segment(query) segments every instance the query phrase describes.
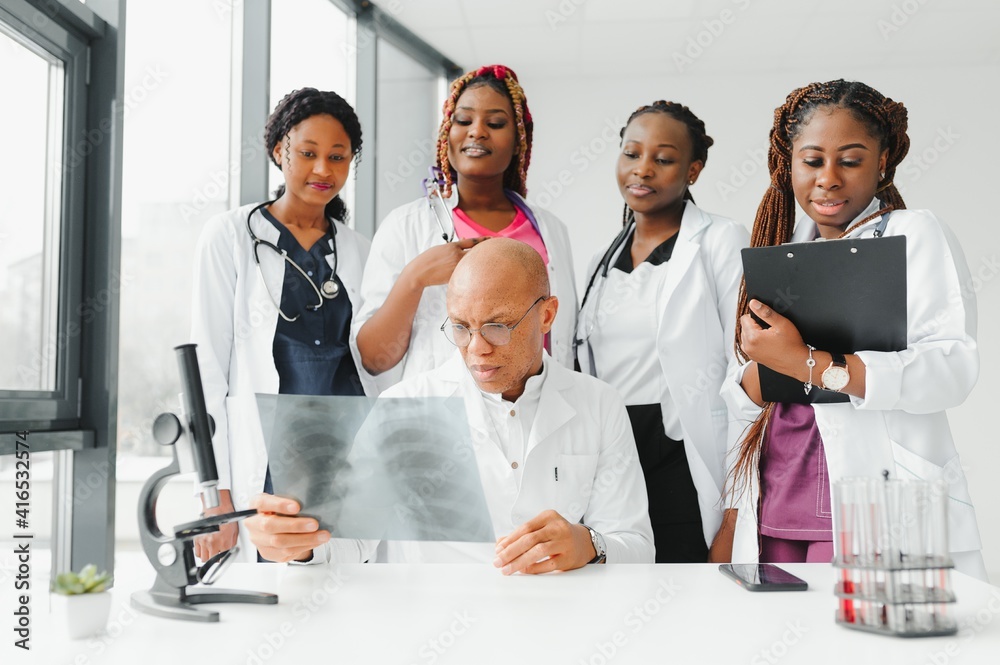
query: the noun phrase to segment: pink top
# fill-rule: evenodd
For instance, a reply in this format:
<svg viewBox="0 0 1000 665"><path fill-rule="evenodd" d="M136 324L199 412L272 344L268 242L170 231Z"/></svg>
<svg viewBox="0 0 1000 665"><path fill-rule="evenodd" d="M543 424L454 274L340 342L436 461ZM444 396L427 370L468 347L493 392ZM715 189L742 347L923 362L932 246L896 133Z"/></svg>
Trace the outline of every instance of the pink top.
<svg viewBox="0 0 1000 665"><path fill-rule="evenodd" d="M460 209L456 207L453 211L453 218L456 235L460 238L465 238L485 236L492 237L506 237L515 239L523 242L534 248L540 255L547 266L549 259L545 245L539 233L522 210L518 208L514 219L507 227L498 232L492 231L481 226L471 219Z"/></svg>

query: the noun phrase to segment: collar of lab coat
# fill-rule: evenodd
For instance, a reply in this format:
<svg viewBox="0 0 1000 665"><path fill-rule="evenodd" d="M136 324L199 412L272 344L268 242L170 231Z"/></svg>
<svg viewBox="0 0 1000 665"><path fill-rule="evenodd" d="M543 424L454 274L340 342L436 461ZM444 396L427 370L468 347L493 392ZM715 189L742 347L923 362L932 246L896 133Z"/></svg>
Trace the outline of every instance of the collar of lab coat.
<svg viewBox="0 0 1000 665"><path fill-rule="evenodd" d="M710 226L711 219L692 202L688 201L685 206L681 221L681 225L670 260L670 265L663 283L663 291L666 295L667 299L675 293L678 283L683 279L691 265L698 256L700 247L700 236ZM666 312L670 309L665 307L662 311Z"/></svg>
<svg viewBox="0 0 1000 665"><path fill-rule="evenodd" d="M709 225L711 221L707 215L691 201L687 201L682 216L681 225L678 235L677 243L688 242L694 242ZM673 260L673 254L670 259Z"/></svg>
<svg viewBox="0 0 1000 665"><path fill-rule="evenodd" d="M543 362L546 368L535 418L531 426L525 453L525 459L531 451L576 416L577 412L563 393L573 387L573 376L570 370L551 360L547 352L543 352ZM470 427L491 440L496 436L480 390L469 372L457 349L455 355L440 368L440 377L450 385L450 390L443 391L449 396L454 395L463 397Z"/></svg>
<svg viewBox="0 0 1000 665"><path fill-rule="evenodd" d="M682 216L681 224L670 259L671 266L676 266L680 264L681 268L673 271L682 275L698 251L698 238L711 223L711 219L692 202L687 200ZM624 241L609 259L609 266L614 266L625 247ZM634 234L634 224L630 232Z"/></svg>
<svg viewBox="0 0 1000 665"><path fill-rule="evenodd" d="M796 222L790 242L811 242L816 236L816 223L807 215L805 215ZM880 209L883 204L876 196L864 210L851 221L846 228L848 228L864 218ZM852 232L851 237L858 235L862 229L865 229L881 220L881 215L871 220L862 227Z"/></svg>
<svg viewBox="0 0 1000 665"><path fill-rule="evenodd" d="M681 224L665 275L661 291L663 303L659 310L664 318L670 311L669 302L676 292L678 287L699 255L702 234L711 225L711 218L692 202L687 201L682 216ZM609 258L609 266L613 266L624 249L625 243ZM592 274L599 276L600 264ZM600 289L599 285L592 285L591 289Z"/></svg>

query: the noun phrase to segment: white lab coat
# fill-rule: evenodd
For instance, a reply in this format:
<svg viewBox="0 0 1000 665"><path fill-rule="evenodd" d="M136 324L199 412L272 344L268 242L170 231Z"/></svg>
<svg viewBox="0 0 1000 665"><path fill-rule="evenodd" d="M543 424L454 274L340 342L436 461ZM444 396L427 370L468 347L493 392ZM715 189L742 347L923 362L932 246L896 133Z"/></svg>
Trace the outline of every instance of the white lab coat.
<svg viewBox="0 0 1000 665"><path fill-rule="evenodd" d="M733 346L736 304L742 272L740 250L749 244L749 236L745 228L732 220L707 213L688 201L685 208L674 249L661 275L655 305L658 318L656 345L660 366L668 393L661 394L661 406L669 396L679 411L686 456L698 498L706 545L711 543L721 524L721 500L726 474L726 453L738 439L739 432L730 430L731 419L719 391L729 368L736 365ZM629 294L606 291L598 298L603 277L598 273L581 317L581 335L585 332L592 318L613 316L615 311L629 306ZM627 354L634 352L631 348L601 349L602 358L610 357L606 364L613 364L614 353ZM579 352L581 370L592 373L586 342ZM588 280L598 268L603 250L592 258L587 274ZM612 267L620 251L610 259Z"/></svg>
<svg viewBox="0 0 1000 665"><path fill-rule="evenodd" d="M626 410L620 396L605 383L563 367L546 356L547 367L535 419L527 440L520 490L502 450L480 392L457 349L453 348L451 356L441 367L401 383L383 393L382 397L460 396L464 399L479 473L496 536L510 534L518 526L547 509L554 509L572 524L582 522L605 536L608 563L653 563L654 551L645 487ZM388 553L389 562L492 562L495 557L494 543L389 542ZM324 552L318 560L330 558Z"/></svg>
<svg viewBox="0 0 1000 665"><path fill-rule="evenodd" d="M263 490L267 459L254 393L278 394L279 380L271 351L279 314L255 265L252 242L246 228L247 215L258 204L251 204L215 216L206 222L196 249L195 260L191 340L196 344L207 409L217 423L213 441L221 489L230 489L235 510L248 509L250 499ZM361 303L360 283L370 244L366 238L349 227L338 223L336 229L338 260L337 272L346 289L338 298L350 298L353 318ZM261 246L259 253L261 270L274 299L280 303L285 270L284 260L273 250ZM255 234L264 240L277 244L280 232L257 211L251 221ZM255 550L242 527L240 533L241 560L255 560ZM372 389L360 367L360 360L352 336L351 351L367 392ZM326 257L333 268L333 257L331 253Z"/></svg>
<svg viewBox="0 0 1000 665"><path fill-rule="evenodd" d="M429 208L427 198L421 198L395 209L388 214L376 232L362 282L363 304L359 314L353 321L353 339L364 323L382 306L404 267L423 251L443 243L441 226ZM548 270L551 293L559 298L559 310L551 334L553 358L565 366L573 367L572 345L577 304L569 235L564 224L549 212L530 206L549 256ZM373 378L378 389L383 390L405 378L411 378L443 364L452 354L454 347L439 330L446 317L446 284L425 288L416 312L407 352L394 368ZM458 204L457 187L446 203L450 211ZM451 219L447 219L445 229L450 236L452 230Z"/></svg>
<svg viewBox="0 0 1000 665"><path fill-rule="evenodd" d="M824 444L831 485L839 479L856 476L878 477L884 468L897 478L943 479L949 482L949 546L959 570L985 579L979 530L964 474L944 410L961 404L973 389L979 375L979 356L976 338L977 316L976 303L964 254L954 234L928 210L901 210L892 212L884 235L906 235L907 277L907 348L899 352L860 351L856 354L866 365L866 398L852 397L849 403L813 404L816 420ZM756 513L758 489L755 485L742 498L734 543L733 561L756 562L758 553ZM728 377L722 392L731 408L747 426L761 410L746 395L739 384L746 366L738 366ZM807 217L798 222L791 242L807 242L815 236L815 223ZM851 238L871 238L880 216L850 234ZM875 212L881 205L876 199L857 219Z"/></svg>

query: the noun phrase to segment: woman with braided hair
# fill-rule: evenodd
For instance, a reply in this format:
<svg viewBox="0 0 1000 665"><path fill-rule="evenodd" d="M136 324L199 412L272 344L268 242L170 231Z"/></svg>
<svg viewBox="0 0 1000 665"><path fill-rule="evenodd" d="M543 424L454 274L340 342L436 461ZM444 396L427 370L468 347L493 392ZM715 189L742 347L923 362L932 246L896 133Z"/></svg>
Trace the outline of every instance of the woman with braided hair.
<svg viewBox="0 0 1000 665"><path fill-rule="evenodd" d="M754 247L843 238L870 238L884 221L884 234L906 236L907 288L907 346L900 352L859 351L846 355L812 347L787 318L748 295L741 285L735 348L743 363L727 379L723 392L732 411L748 424L730 473L731 518L736 528L731 558L738 561L831 561L834 551L831 518L831 481L852 476L879 477L884 468L898 478L945 479L949 485L949 549L958 569L986 580L976 516L944 410L962 403L977 382L976 299L967 287L970 272L954 234L928 210L907 210L892 177L909 148L906 108L863 83L839 80L812 84L793 91L776 111L768 159L771 183L759 207L750 242ZM847 402L802 404L765 403L761 394L757 363L798 380L849 395ZM807 214L795 224L795 203ZM721 558L728 546L721 536L717 545ZM770 327L758 325L751 312Z"/></svg>
<svg viewBox="0 0 1000 665"><path fill-rule="evenodd" d="M402 380L439 366L457 352L439 329L447 317L444 289L456 265L467 249L486 238L500 236L516 238L537 249L546 264L553 293L563 305L545 345L556 362L572 367L572 338L576 304L575 285L568 232L562 222L546 211L529 206L524 200L534 124L516 73L501 64L470 71L452 83L438 134L436 166L441 176L441 199L422 198L391 211L376 231L363 282L364 306L354 324L363 365L382 390Z"/></svg>
<svg viewBox="0 0 1000 665"><path fill-rule="evenodd" d="M621 131L621 150L617 163L617 180L624 201L623 230L607 250L595 256L588 271L590 279L579 318L580 368L616 387L626 402L645 480L658 563L707 561L708 545L722 523L719 502L724 487L726 450L730 447L727 408L718 392L730 364L735 364L731 343L737 294L742 273L739 252L749 239L743 226L697 208L690 191L704 167L712 140L706 133L704 123L684 105L659 100L636 110Z"/></svg>
<svg viewBox="0 0 1000 665"><path fill-rule="evenodd" d="M278 103L265 128L265 146L272 161L285 178L272 201L247 205L214 217L206 223L196 250L192 339L196 343L207 408L217 424L213 439L219 475L220 507L206 512L207 516L248 508L251 497L272 489L254 394L361 395L365 393L350 337L351 323L360 305L360 284L370 242L345 224L348 212L339 194L362 147L361 127L353 108L337 93L304 88L291 92ZM255 550L242 527L232 523L196 540L196 555L204 560L235 545L239 530L242 558L254 559ZM344 541L346 561L368 559L356 541Z"/></svg>

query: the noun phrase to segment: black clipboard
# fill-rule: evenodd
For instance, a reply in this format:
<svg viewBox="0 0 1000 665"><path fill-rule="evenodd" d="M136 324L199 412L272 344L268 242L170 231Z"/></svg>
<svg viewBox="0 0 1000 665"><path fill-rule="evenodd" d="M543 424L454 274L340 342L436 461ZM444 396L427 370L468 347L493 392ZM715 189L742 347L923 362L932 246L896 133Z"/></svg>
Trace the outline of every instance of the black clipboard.
<svg viewBox="0 0 1000 665"><path fill-rule="evenodd" d="M748 299L758 299L794 322L805 341L820 350L848 354L861 350L900 351L906 347L906 236L892 236L861 239L857 238L742 249L742 256ZM806 395L802 382L760 365L759 372L762 396L765 401L793 403L828 403L849 401L849 395L821 389L821 374L826 367L814 367L813 390Z"/></svg>

